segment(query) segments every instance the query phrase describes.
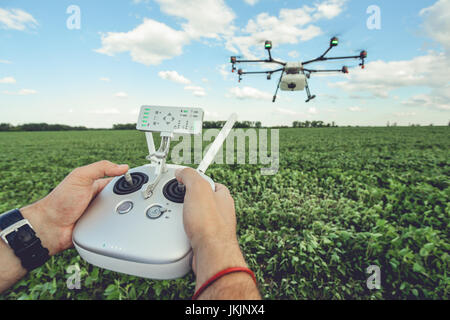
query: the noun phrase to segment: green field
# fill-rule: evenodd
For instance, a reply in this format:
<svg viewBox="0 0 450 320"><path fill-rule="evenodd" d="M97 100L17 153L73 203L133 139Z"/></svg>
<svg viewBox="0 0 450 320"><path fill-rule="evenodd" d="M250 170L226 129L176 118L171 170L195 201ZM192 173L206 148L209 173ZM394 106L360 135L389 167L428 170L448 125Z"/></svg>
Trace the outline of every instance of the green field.
<svg viewBox="0 0 450 320"><path fill-rule="evenodd" d="M261 176L260 168L268 165L212 165L208 173L213 179L228 186L236 202L239 242L249 265L256 272L263 298L272 299L449 299L449 265L450 127L282 129L280 133L280 170L275 176ZM25 205L43 197L63 179L73 168L103 159L136 167L145 163L146 147L144 135L136 131L105 131L80 132L0 133L0 212ZM75 248L53 258L2 295L0 299L189 299L194 292L194 278L192 273L181 279L170 281L153 281L99 269L81 261ZM82 272L81 290L69 290L66 286L66 267L78 263ZM366 268L376 264L381 270L381 290L368 290Z"/></svg>

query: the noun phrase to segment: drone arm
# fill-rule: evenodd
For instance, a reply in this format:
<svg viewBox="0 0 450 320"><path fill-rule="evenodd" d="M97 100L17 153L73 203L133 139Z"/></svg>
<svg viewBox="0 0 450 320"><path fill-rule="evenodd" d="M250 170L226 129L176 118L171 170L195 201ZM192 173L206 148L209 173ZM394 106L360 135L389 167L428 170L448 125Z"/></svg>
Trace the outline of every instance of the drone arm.
<svg viewBox="0 0 450 320"><path fill-rule="evenodd" d="M235 60L234 64L235 63L274 63L279 64L284 66L286 63L272 59L271 57L269 60Z"/></svg>
<svg viewBox="0 0 450 320"><path fill-rule="evenodd" d="M236 60L235 63L260 63L269 62L268 60Z"/></svg>
<svg viewBox="0 0 450 320"><path fill-rule="evenodd" d="M328 72L343 72L343 69L332 69L322 70L318 70L308 69L304 68L303 70L307 72L313 73Z"/></svg>
<svg viewBox="0 0 450 320"><path fill-rule="evenodd" d="M330 45L329 47L322 55L315 59L303 62L302 63L303 65L311 63L318 61L322 61L326 60L325 55L334 47Z"/></svg>
<svg viewBox="0 0 450 320"><path fill-rule="evenodd" d="M356 56L351 56L335 57L328 57L324 59L326 60L332 60L349 59L357 59L362 57L359 55L354 55Z"/></svg>
<svg viewBox="0 0 450 320"><path fill-rule="evenodd" d="M319 58L320 60L320 58L324 58L327 53L334 47L330 46Z"/></svg>
<svg viewBox="0 0 450 320"><path fill-rule="evenodd" d="M283 68L278 68L280 69L265 71L247 71L249 72L241 71L240 73L241 75L246 74L271 74L282 71L283 70L285 69Z"/></svg>
<svg viewBox="0 0 450 320"><path fill-rule="evenodd" d="M324 57L322 56L318 58L311 60L303 62L302 61L302 65L306 65L314 62L332 60L336 60L353 59L361 59L361 56L359 55L356 55L354 56L333 57Z"/></svg>

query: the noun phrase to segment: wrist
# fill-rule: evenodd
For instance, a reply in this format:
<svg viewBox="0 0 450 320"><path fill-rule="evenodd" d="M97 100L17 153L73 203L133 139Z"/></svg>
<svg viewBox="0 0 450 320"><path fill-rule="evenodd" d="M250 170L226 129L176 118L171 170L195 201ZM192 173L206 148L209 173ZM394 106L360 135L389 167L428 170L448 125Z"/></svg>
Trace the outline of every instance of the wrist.
<svg viewBox="0 0 450 320"><path fill-rule="evenodd" d="M49 250L49 254L50 256L54 255L58 253L62 250L60 243L61 235L60 237L61 232L59 227L52 224L47 217L44 206L42 200L24 207L20 209L23 217L28 220L36 234L36 235L40 240L43 247Z"/></svg>
<svg viewBox="0 0 450 320"><path fill-rule="evenodd" d="M196 270L196 290L213 275L227 268L236 267L247 267L247 265L238 244L237 239L233 239L221 240L217 238L213 239L211 238L205 241L194 250L194 255Z"/></svg>

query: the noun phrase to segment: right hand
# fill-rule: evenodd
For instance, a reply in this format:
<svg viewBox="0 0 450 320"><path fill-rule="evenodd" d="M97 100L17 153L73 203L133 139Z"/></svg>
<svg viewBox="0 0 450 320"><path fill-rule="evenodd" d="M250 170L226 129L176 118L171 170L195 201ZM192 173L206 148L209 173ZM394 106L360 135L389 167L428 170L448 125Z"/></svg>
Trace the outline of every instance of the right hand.
<svg viewBox="0 0 450 320"><path fill-rule="evenodd" d="M184 228L192 246L194 255L193 262L193 270L197 277L196 286L196 290L208 279L219 271L231 267L247 267L244 259L240 250L236 234L236 219L234 201L227 187L221 184L217 184L214 192L210 185L206 180L202 178L198 172L191 168L185 168L183 169L178 169L175 174L178 181L184 184L186 188L183 211Z"/></svg>

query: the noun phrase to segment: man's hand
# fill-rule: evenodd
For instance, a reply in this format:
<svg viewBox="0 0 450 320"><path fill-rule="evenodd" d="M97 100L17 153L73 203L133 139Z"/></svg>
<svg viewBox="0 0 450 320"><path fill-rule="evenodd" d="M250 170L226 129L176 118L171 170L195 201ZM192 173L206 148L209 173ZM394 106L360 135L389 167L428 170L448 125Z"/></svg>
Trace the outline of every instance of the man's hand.
<svg viewBox="0 0 450 320"><path fill-rule="evenodd" d="M93 198L113 179L103 177L107 176L112 177L121 175L127 172L129 168L128 165L118 165L105 160L81 167L72 171L51 193L41 200L31 205L20 209L24 217L29 220L35 230L43 245L50 251L50 255L53 255L72 246L72 233L75 223L84 212Z"/></svg>
<svg viewBox="0 0 450 320"><path fill-rule="evenodd" d="M234 201L225 185L216 184L215 193L208 182L204 179L193 169L185 168L176 172L176 179L185 185L186 191L184 202L183 215L184 226L194 252L193 269L196 276L196 291L200 288L203 283L218 272L231 267L248 267L240 250L236 234L236 219ZM237 273L224 276L218 280L199 296L203 299L260 299L259 293L249 274Z"/></svg>

